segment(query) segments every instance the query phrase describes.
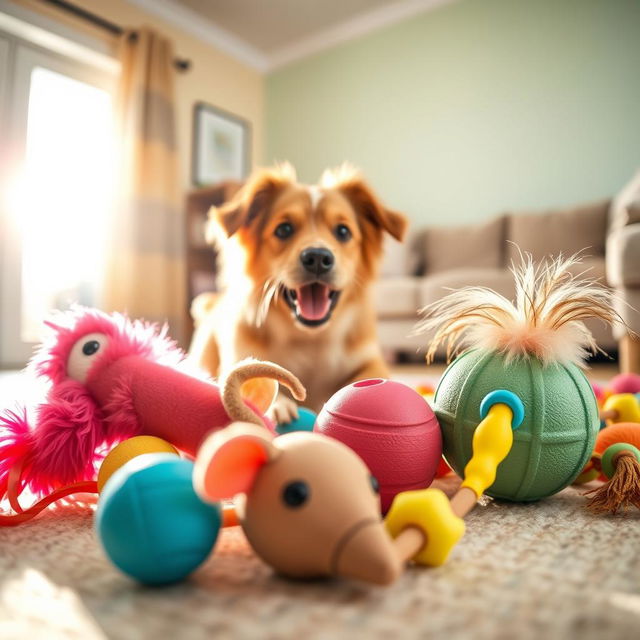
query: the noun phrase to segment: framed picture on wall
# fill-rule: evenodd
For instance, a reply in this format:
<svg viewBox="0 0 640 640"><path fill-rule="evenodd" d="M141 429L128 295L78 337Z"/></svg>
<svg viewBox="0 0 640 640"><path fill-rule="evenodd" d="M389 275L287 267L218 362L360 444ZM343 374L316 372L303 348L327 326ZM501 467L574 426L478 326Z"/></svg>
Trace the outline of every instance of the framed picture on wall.
<svg viewBox="0 0 640 640"><path fill-rule="evenodd" d="M242 181L246 178L250 167L251 128L249 123L243 119L206 103L196 103L194 110L192 180L195 186L200 187L219 183L228 180Z"/></svg>

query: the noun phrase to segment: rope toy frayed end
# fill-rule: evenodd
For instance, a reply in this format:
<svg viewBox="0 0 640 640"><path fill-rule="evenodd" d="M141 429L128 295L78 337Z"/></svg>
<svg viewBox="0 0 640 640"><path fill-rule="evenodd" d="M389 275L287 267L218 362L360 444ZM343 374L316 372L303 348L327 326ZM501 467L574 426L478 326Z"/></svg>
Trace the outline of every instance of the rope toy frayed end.
<svg viewBox="0 0 640 640"><path fill-rule="evenodd" d="M621 451L614 459L615 471L612 478L600 487L588 491L584 495L592 495L587 505L588 509L595 513L605 513L616 514L619 510L626 511L630 505L640 509L640 464L632 451Z"/></svg>

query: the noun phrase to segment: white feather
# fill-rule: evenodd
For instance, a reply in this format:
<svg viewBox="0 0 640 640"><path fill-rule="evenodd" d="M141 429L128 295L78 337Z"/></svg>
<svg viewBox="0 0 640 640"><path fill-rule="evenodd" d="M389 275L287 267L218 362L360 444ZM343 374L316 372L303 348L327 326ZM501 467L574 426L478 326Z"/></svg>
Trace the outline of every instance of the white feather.
<svg viewBox="0 0 640 640"><path fill-rule="evenodd" d="M600 350L583 320L590 317L597 318L608 324L625 323L612 307L612 293L595 280L571 275L569 268L581 262L578 254L565 259L562 255L556 259L545 261L536 266L530 254L521 255L521 264L511 268L515 281L515 300L511 301L490 289L482 287L468 287L454 291L442 299L421 309L423 320L416 326L416 333L436 331L427 353L427 361L432 360L439 345L446 344L448 358L464 347L482 348L504 354L507 361L523 358L536 357L545 365L556 363L573 363L583 367L587 356Z"/></svg>

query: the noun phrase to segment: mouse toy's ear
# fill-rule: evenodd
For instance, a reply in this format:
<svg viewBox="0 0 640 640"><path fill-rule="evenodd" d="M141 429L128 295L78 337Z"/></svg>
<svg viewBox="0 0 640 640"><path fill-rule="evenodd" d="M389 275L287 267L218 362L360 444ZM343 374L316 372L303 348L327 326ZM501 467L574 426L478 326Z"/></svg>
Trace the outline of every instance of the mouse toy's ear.
<svg viewBox="0 0 640 640"><path fill-rule="evenodd" d="M207 238L209 242L213 242L220 237L220 232L228 238L244 227L248 227L266 212L283 187L296 182L295 169L287 163L270 168L257 170L231 200L219 207L213 207L209 213L209 223L207 229Z"/></svg>
<svg viewBox="0 0 640 640"><path fill-rule="evenodd" d="M271 435L264 428L248 423L236 422L228 427L209 436L200 447L195 463L193 481L196 493L206 502L216 502L233 498L237 494L250 493L256 478L265 464L274 459L278 454L278 449L273 445Z"/></svg>
<svg viewBox="0 0 640 640"><path fill-rule="evenodd" d="M277 397L279 385L276 380L269 378L253 378L244 382L240 389L240 393L243 400L250 403L254 406L263 414L267 412Z"/></svg>

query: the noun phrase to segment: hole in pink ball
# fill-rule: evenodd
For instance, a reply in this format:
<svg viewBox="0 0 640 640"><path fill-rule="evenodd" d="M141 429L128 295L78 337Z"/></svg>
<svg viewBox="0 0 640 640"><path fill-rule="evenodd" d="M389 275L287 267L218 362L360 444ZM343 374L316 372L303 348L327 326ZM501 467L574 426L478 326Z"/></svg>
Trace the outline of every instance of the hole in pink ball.
<svg viewBox="0 0 640 640"><path fill-rule="evenodd" d="M382 384L385 380L378 378L374 379L370 379L364 380L354 383L354 385L353 386L358 388L372 386Z"/></svg>

